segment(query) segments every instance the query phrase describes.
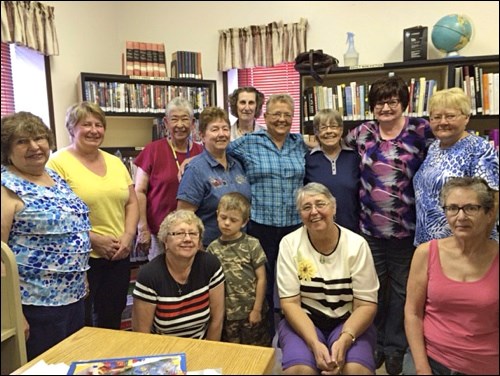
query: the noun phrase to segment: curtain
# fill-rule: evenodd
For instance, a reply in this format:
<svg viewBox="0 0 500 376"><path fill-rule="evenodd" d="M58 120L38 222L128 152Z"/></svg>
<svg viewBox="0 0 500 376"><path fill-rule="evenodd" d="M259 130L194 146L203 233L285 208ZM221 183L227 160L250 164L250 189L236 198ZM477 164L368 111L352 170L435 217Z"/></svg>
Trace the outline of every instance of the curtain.
<svg viewBox="0 0 500 376"><path fill-rule="evenodd" d="M14 43L28 47L37 51L47 56L55 55L59 55L59 47L56 32L55 24L54 7L45 5L36 1L1 1L1 41L5 43Z"/></svg>
<svg viewBox="0 0 500 376"><path fill-rule="evenodd" d="M242 28L233 28L219 31L218 71L226 71L230 69L239 69L250 68L260 66L271 67L284 62L292 62L298 54L307 50L306 42L307 30L307 19L301 18L299 23L285 24L281 22L273 22L266 25L254 25Z"/></svg>

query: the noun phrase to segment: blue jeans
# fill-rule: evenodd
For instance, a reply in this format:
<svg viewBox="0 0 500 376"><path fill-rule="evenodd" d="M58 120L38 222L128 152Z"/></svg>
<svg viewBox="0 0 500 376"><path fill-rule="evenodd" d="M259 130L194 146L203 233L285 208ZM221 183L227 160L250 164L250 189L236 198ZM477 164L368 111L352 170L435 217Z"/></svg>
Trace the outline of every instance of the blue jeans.
<svg viewBox="0 0 500 376"><path fill-rule="evenodd" d="M407 282L411 263L415 248L413 245L413 237L398 239L382 239L363 235L369 244L373 257L380 285L378 296L378 307L375 319L375 325L377 329L377 351L389 355L394 355L403 356L408 345L404 328L404 307L405 303Z"/></svg>
<svg viewBox="0 0 500 376"><path fill-rule="evenodd" d="M448 368L430 357L428 357L429 364L433 375L463 375L465 374L453 370ZM416 369L412 355L409 347L404 356L402 372L403 375L416 375Z"/></svg>

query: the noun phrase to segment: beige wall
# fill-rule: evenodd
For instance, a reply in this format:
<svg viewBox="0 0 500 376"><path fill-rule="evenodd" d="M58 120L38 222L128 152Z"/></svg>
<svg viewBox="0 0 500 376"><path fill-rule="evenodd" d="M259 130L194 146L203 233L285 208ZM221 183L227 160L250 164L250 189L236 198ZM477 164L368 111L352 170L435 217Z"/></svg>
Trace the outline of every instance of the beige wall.
<svg viewBox="0 0 500 376"><path fill-rule="evenodd" d="M320 48L339 59L342 65L346 44L346 31L354 32L356 48L360 55L359 64L373 64L402 61L402 36L404 28L420 25L429 27L429 59L443 57L430 43L430 32L436 21L446 14L455 13L468 15L474 25L474 34L470 43L460 53L465 56L499 54L499 1L458 2L438 1L365 2L313 1L304 2L246 1L179 2L173 1L155 2L109 1L97 2L75 1L43 1L55 7L56 24L60 47L60 55L51 58L51 64L57 142L59 147L67 145L69 141L64 126L64 114L67 107L77 100L77 80L80 72L121 74L121 55L125 48L125 40L132 40L164 43L166 47L167 63L169 67L171 53L178 50L189 50L202 52L204 78L217 80L218 105L222 105L221 73L217 71L218 30L279 21L286 23L298 22L301 17L309 19L308 48Z"/></svg>

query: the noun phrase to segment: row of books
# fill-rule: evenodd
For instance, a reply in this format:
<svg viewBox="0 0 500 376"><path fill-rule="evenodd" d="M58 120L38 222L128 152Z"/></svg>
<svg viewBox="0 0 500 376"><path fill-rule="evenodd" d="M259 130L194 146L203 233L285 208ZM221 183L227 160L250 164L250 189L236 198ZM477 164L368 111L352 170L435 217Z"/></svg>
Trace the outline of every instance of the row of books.
<svg viewBox="0 0 500 376"><path fill-rule="evenodd" d="M151 43L130 41L126 41L126 46L124 74L131 76L165 77L167 77L165 50L165 45L160 43Z"/></svg>
<svg viewBox="0 0 500 376"><path fill-rule="evenodd" d="M178 51L173 53L172 52L171 69L171 77L176 78L180 78L203 79L202 69L201 58L201 53L197 52L183 51Z"/></svg>
<svg viewBox="0 0 500 376"><path fill-rule="evenodd" d="M461 87L471 100L471 107L472 115L499 115L499 73L484 72L482 67L475 65L465 65L456 67L455 68L454 82L456 87Z"/></svg>
<svg viewBox="0 0 500 376"><path fill-rule="evenodd" d="M126 113L164 113L167 105L173 98L178 96L183 97L189 100L193 106L194 112L199 113L206 107L210 105L210 92L208 87L193 87L170 85L170 86L145 83L127 83L95 81L84 81L85 98L89 101L98 104L105 112Z"/></svg>
<svg viewBox="0 0 500 376"><path fill-rule="evenodd" d="M306 125L311 125L315 115L319 110L326 109L333 109L340 112L346 121L369 120L374 118L369 106L368 96L371 85L366 82L362 83L358 83L354 82L338 84L333 87L321 86L314 86L306 88L303 93L304 111L304 121ZM411 78L409 85L410 99L405 113L410 116L428 116L428 110L427 110L429 99L436 90L438 85L435 79L428 80L425 77Z"/></svg>

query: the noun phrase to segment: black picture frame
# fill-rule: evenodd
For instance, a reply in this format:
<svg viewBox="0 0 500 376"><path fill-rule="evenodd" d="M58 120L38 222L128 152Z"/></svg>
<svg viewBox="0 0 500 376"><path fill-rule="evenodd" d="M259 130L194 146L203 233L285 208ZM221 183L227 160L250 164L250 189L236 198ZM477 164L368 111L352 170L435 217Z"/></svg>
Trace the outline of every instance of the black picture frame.
<svg viewBox="0 0 500 376"><path fill-rule="evenodd" d="M410 28L404 29L403 34L403 44L404 50L403 61L427 60L428 44L428 28L423 26L418 26Z"/></svg>

